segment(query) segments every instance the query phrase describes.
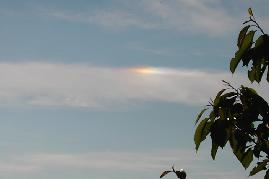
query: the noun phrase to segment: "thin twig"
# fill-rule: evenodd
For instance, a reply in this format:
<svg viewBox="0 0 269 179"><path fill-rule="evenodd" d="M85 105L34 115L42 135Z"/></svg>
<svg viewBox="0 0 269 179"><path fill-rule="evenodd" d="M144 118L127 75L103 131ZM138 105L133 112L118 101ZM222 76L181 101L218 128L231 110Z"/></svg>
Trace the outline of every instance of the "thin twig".
<svg viewBox="0 0 269 179"><path fill-rule="evenodd" d="M251 16L249 21L253 22L254 24L255 22L256 27L260 30L263 35L265 35L264 31L263 30L257 22L253 16L254 19L253 20Z"/></svg>

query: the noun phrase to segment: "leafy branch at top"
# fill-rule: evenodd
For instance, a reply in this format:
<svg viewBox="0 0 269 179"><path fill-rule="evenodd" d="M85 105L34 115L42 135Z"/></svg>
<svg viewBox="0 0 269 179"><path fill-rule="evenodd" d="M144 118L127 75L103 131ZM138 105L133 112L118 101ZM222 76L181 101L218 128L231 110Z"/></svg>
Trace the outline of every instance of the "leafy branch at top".
<svg viewBox="0 0 269 179"><path fill-rule="evenodd" d="M265 179L269 179L269 105L254 89L243 86L236 88L229 83L230 82L223 81L225 88L219 91L214 99L210 101L208 105L197 116L195 124L197 125L194 136L194 139L196 151L198 151L200 145L209 135L212 141L211 150L211 155L214 160L219 148L222 148L229 144L235 156L246 170L254 160L256 163L255 167L250 171L250 176L254 175L262 170L266 170ZM267 80L269 83L269 36L263 30L257 22L251 8L249 8L248 12L250 16L248 20L244 22L244 26L241 30L238 36L237 43L238 48L230 62L230 70L233 74L240 63L248 69L248 78L251 82L255 81L259 83L267 70Z"/></svg>
<svg viewBox="0 0 269 179"><path fill-rule="evenodd" d="M248 12L250 16L249 15L249 20L246 21L242 24L255 23L250 26L252 26L256 27L260 30L262 34L265 34L263 30L260 26L255 19L253 12L251 8L250 9L249 7Z"/></svg>
<svg viewBox="0 0 269 179"><path fill-rule="evenodd" d="M267 80L269 83L269 38L268 34L265 34L263 30L257 22L254 17L253 13L251 9L249 9L249 16L250 14L249 20L245 21L243 24L245 25L240 32L238 38L237 43L238 49L235 54L235 56L231 59L230 64L230 70L233 74L234 73L239 63L242 62L243 66L249 67L248 72L248 77L251 82L255 81L259 83L261 80L265 71L266 71L267 68ZM255 35L257 31L257 29L259 29L261 33L261 35L257 37Z"/></svg>

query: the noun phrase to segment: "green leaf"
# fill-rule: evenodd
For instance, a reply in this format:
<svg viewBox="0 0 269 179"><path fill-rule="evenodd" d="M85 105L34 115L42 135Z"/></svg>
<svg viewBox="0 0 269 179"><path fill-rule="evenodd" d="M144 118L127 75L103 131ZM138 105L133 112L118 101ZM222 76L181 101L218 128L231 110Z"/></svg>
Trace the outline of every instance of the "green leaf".
<svg viewBox="0 0 269 179"><path fill-rule="evenodd" d="M258 161L257 166L254 167L251 171L249 176L252 176L259 172L263 170L266 170L266 166L269 161L269 159L267 159L261 162L259 162Z"/></svg>
<svg viewBox="0 0 269 179"><path fill-rule="evenodd" d="M224 120L219 119L215 121L213 125L212 123L211 130L211 136L212 142L223 148L226 144L228 137L227 126L228 128L227 122L228 121Z"/></svg>
<svg viewBox="0 0 269 179"><path fill-rule="evenodd" d="M248 51L252 45L253 41L253 38L256 31L249 31L245 37L245 38L242 39L242 43L240 47L239 46L239 50L235 53L235 57L231 59L230 66L230 70L233 74L235 71L235 70L237 67L239 63L243 56L245 56Z"/></svg>
<svg viewBox="0 0 269 179"><path fill-rule="evenodd" d="M195 124L197 124L200 119L205 111L209 109L208 108L204 108L198 115L196 119Z"/></svg>
<svg viewBox="0 0 269 179"><path fill-rule="evenodd" d="M253 160L253 150L249 149L248 148L247 152L244 153L240 161L244 167L245 169L249 167L250 164Z"/></svg>
<svg viewBox="0 0 269 179"><path fill-rule="evenodd" d="M237 67L239 63L241 58L235 58L237 57L233 58L232 58L230 62L230 70L233 74L235 71L235 70Z"/></svg>
<svg viewBox="0 0 269 179"><path fill-rule="evenodd" d="M201 142L207 138L205 137L209 134L211 125L212 125L212 122L208 122L209 118L206 118L200 122L196 129L194 136L194 140L196 147L195 146L196 151L197 151L199 147Z"/></svg>
<svg viewBox="0 0 269 179"><path fill-rule="evenodd" d="M239 146L238 144L237 148L238 147L236 151L233 151L237 158L246 170L247 167L248 169L248 167L252 161L253 159L253 151L249 149L247 152L244 152L244 148L247 148L244 146Z"/></svg>
<svg viewBox="0 0 269 179"><path fill-rule="evenodd" d="M217 106L220 100L220 97L222 94L226 89L222 89L222 90L218 92L214 100L214 106Z"/></svg>
<svg viewBox="0 0 269 179"><path fill-rule="evenodd" d="M252 31L254 30L250 31L249 31L245 37L242 42L242 47L241 45L240 51L242 49L244 51L251 47L251 46L253 42L253 38L256 31Z"/></svg>
<svg viewBox="0 0 269 179"><path fill-rule="evenodd" d="M238 142L235 136L235 132L233 131L231 131L231 137L229 139L230 145L232 149L234 154L237 156L236 154L240 149Z"/></svg>
<svg viewBox="0 0 269 179"><path fill-rule="evenodd" d="M214 161L217 153L217 151L219 146L216 144L212 142L211 155L211 156Z"/></svg>
<svg viewBox="0 0 269 179"><path fill-rule="evenodd" d="M248 87L242 87L244 91L248 93L248 95L258 95L258 93L256 92L257 91L252 88Z"/></svg>
<svg viewBox="0 0 269 179"><path fill-rule="evenodd" d="M261 69L259 79L258 78L259 82L260 82L264 73L266 69L267 65L263 65L263 67Z"/></svg>
<svg viewBox="0 0 269 179"><path fill-rule="evenodd" d="M245 152L246 146L246 142L242 142L244 141L244 138L239 134L243 134L239 132L241 131L233 131L229 139L230 145L233 151L233 152L237 158L243 166L245 168L247 168L253 160L253 150L249 149Z"/></svg>
<svg viewBox="0 0 269 179"><path fill-rule="evenodd" d="M268 40L268 35L267 34L263 34L265 35L261 35L256 41L255 44L255 48L257 48L263 46Z"/></svg>
<svg viewBox="0 0 269 179"><path fill-rule="evenodd" d="M240 48L242 46L242 42L245 37L248 30L250 26L251 25L248 25L244 27L240 32L238 36L237 46Z"/></svg>
<svg viewBox="0 0 269 179"><path fill-rule="evenodd" d="M256 76L255 74L255 80L259 83L260 82L262 77L261 74L261 64L257 64L256 66L255 64L255 70L256 74L255 72Z"/></svg>
<svg viewBox="0 0 269 179"><path fill-rule="evenodd" d="M255 75L256 77L255 72L255 70L253 69L249 71L248 72L248 78L251 82L252 84L255 80Z"/></svg>

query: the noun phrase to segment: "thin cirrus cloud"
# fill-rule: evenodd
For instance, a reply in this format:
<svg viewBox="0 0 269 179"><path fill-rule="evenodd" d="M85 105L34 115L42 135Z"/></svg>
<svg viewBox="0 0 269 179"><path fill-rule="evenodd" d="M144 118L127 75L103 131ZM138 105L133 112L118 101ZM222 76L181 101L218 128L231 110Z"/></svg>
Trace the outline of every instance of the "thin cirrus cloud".
<svg viewBox="0 0 269 179"><path fill-rule="evenodd" d="M161 151L141 152L108 151L94 151L86 153L41 153L18 155L20 154L11 154L3 161L0 160L0 167L1 175L10 175L19 176L29 175L45 171L66 169L76 171L82 171L100 170L107 174L113 172L126 171L138 173L146 173L150 172L156 174L156 177L159 177L159 173L170 168L173 164L177 169L181 167L187 170L188 176L192 178L236 178L243 178L242 174L239 174L239 171L227 171L227 169L216 169L218 168L213 166L215 165L208 156L209 154L204 151L200 151L199 155L195 155L195 151L189 150L165 150ZM224 154L224 155L230 159L230 155Z"/></svg>
<svg viewBox="0 0 269 179"><path fill-rule="evenodd" d="M28 173L39 172L43 170L68 168L73 170L84 169L88 170L93 169L99 169L113 171L136 171L134 172L153 171L155 170L160 171L166 168L171 165L171 161L175 164L180 163L184 163L184 167L192 167L194 161L199 161L204 159L200 158L194 155L194 151L184 150L176 151L170 150L168 151L140 152L124 152L110 151L112 152L105 151L82 153L73 154L65 153L42 153L19 155L14 154L10 154L5 160L6 162L0 160L0 168L1 174L10 173Z"/></svg>
<svg viewBox="0 0 269 179"><path fill-rule="evenodd" d="M84 12L85 13L78 12L80 13L70 13L62 11L52 11L48 12L48 15L56 18L65 20L70 21L86 23L97 24L102 26L111 28L116 29L123 29L129 27L137 27L145 29L150 29L155 27L156 26L154 23L150 23L143 20L142 18L138 17L131 13L120 10L109 10L111 11L103 10L97 10L93 13L91 14Z"/></svg>
<svg viewBox="0 0 269 179"><path fill-rule="evenodd" d="M46 15L59 19L70 21L94 24L115 29L125 29L129 27L135 27L143 29L167 29L171 30L192 32L201 33L205 33L211 35L220 35L229 32L237 27L237 22L236 17L230 15L224 7L217 1L206 0L202 1L196 0L162 0L158 1L154 0L142 0L134 4L130 1L126 2L128 8L95 9L94 12L70 12L62 10L52 11L48 11Z"/></svg>
<svg viewBox="0 0 269 179"><path fill-rule="evenodd" d="M105 67L85 65L79 65L29 62L27 63L0 63L0 99L1 105L12 105L49 106L72 107L101 108L114 107L118 107L150 101L155 101L171 103L179 103L189 105L201 105L206 104L210 97L213 97L222 86L221 79L232 81L232 75L227 72L208 71L184 69L156 68L125 68ZM261 83L259 87L261 94L268 96L268 85ZM246 81L239 73L234 81L240 84Z"/></svg>

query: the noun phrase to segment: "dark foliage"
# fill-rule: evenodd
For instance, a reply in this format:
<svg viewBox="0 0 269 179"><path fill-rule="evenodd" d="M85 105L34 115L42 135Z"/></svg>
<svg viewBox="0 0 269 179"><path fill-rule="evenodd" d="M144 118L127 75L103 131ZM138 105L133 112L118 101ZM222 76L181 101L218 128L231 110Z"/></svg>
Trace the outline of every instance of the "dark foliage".
<svg viewBox="0 0 269 179"><path fill-rule="evenodd" d="M201 142L205 140L207 136L210 136L212 141L211 155L214 160L219 148L224 148L228 142L234 154L243 166L244 168L248 168L253 159L257 159L256 166L250 171L250 176L254 175L262 170L266 170L265 178L269 178L269 143L268 139L269 135L269 108L268 104L254 89L243 86L237 89L233 87L230 83L223 81L226 88L222 89L210 103L210 104L198 114L196 121L198 124L194 136L196 151L199 147ZM249 9L249 20L243 23L245 25L239 34L237 42L238 49L235 54L234 58L231 59L230 66L231 73L234 73L239 63L242 62L243 66L249 67L248 73L248 77L251 82L255 81L259 83L267 70L267 80L269 83L269 36L264 33L262 29L256 21L254 17L251 9ZM261 36L256 37L257 32L259 32Z"/></svg>

